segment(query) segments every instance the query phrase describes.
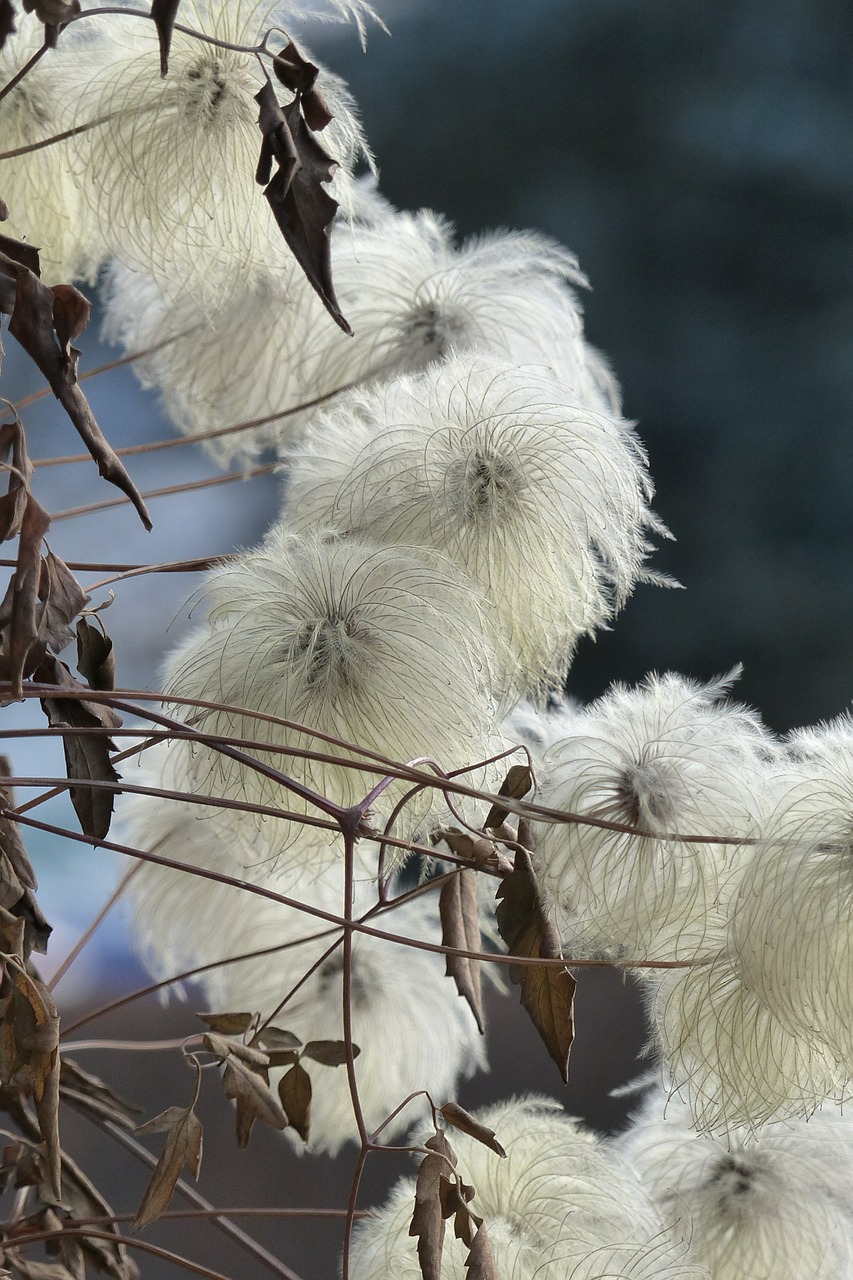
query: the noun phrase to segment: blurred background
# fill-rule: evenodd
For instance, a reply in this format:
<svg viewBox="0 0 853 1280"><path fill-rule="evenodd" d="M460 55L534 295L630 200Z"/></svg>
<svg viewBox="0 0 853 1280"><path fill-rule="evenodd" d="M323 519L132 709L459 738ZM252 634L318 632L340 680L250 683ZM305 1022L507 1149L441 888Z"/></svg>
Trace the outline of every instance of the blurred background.
<svg viewBox="0 0 853 1280"><path fill-rule="evenodd" d="M305 38L327 64L351 83L381 169L381 189L399 208L431 207L449 216L463 237L491 227L539 228L575 250L594 287L585 300L588 335L609 356L650 457L658 511L678 540L661 548L654 563L684 584L684 592L641 587L609 633L580 648L569 689L584 700L656 668L706 678L744 663L736 691L778 731L839 714L850 705L853 649L853 446L853 8L839 0L721 0L710 7L677 0L528 0L518 6L486 0L378 0L393 36L372 30L366 55L350 28L309 28ZM471 1105L532 1087L555 1093L603 1129L618 1124L628 1104L605 1096L634 1073L644 1036L641 1015L620 975L598 974L582 982L571 1086L566 1092L512 1000L494 1001L490 1030L492 1073L469 1086L461 1099ZM146 536L126 506L55 524L50 543L65 560L151 561L221 553L256 542L277 509L279 480L271 476L151 502L156 531ZM235 1151L222 1105L210 1115L204 1190L215 1202L341 1204L350 1162L292 1158L272 1132L254 1134L249 1158ZM189 577L157 576L122 583L104 622L116 642L119 684L155 688L157 656L186 626ZM51 953L56 962L105 899L117 870L107 856L33 834L26 839L42 879L42 906L57 930ZM126 940L127 924L119 910L58 988L69 1017L145 982ZM123 369L87 384L96 414L115 445L173 435L156 401ZM186 1074L170 1055L95 1055L85 1058L152 1113L188 1092ZM308 1280L335 1274L337 1228L272 1223L255 1232ZM37 496L52 512L114 496L87 465L45 467L35 478ZM134 459L132 471L143 490L215 474L198 450L189 448ZM188 1034L194 1002L159 1017L156 1006L134 1005L92 1031L98 1035ZM77 440L49 398L23 411L33 452L46 456L79 452ZM15 400L40 386L8 341L0 395ZM266 1274L259 1264L208 1241L198 1253L237 1278ZM41 745L15 743L16 772L61 773L61 760ZM363 1202L375 1202L398 1164L369 1167ZM92 332L84 341L86 368L111 357ZM75 825L62 800L41 808L45 820ZM104 1149L99 1159L111 1180L127 1160ZM10 708L3 727L39 722L26 710ZM146 1176L141 1170L120 1201L138 1199ZM68 1133L82 1143L84 1123L71 1118ZM194 1249L185 1232L158 1237ZM146 1260L146 1277L175 1274ZM78 574L87 586L106 575ZM602 1037L622 1041L618 1056Z"/></svg>

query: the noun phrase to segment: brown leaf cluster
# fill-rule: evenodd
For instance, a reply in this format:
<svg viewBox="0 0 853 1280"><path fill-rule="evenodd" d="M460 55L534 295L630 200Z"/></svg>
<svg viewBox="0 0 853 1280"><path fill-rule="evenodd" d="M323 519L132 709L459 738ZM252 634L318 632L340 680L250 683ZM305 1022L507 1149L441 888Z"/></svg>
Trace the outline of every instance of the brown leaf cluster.
<svg viewBox="0 0 853 1280"><path fill-rule="evenodd" d="M325 127L331 117L321 97L313 87L318 69L302 57L292 41L276 59L276 74L295 94L293 101L282 108L270 81L254 96L259 106L259 127L263 136L256 176L284 239L309 281L335 322L349 335L352 331L338 306L331 275L331 230L338 204L325 188L338 165L315 138L314 131Z"/></svg>
<svg viewBox="0 0 853 1280"><path fill-rule="evenodd" d="M28 961L32 952L46 953L48 939L52 931L41 911L35 896L37 881L21 838L18 824L10 818L0 815L0 926L10 940L16 936L17 921L22 921L24 930L20 953L23 961ZM11 789L2 785L2 779L9 776L9 762L5 756L0 756L0 805L7 811L14 808L14 797Z"/></svg>
<svg viewBox="0 0 853 1280"><path fill-rule="evenodd" d="M425 1144L429 1151L419 1166L415 1192L415 1205L408 1235L417 1238L417 1252L423 1280L440 1280L446 1222L452 1218L454 1235L468 1246L469 1252L466 1261L466 1280L498 1280L497 1268L483 1220L469 1206L475 1195L475 1188L465 1183L456 1171L457 1158L444 1133L437 1131ZM449 1103L440 1109L447 1121L485 1144L502 1156L506 1154L492 1132L455 1104Z"/></svg>

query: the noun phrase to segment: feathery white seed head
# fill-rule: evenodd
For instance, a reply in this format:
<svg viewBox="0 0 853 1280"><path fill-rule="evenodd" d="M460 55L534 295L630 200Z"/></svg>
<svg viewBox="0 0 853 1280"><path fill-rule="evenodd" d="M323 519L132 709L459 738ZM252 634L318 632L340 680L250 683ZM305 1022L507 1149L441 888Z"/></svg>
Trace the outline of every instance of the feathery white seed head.
<svg viewBox="0 0 853 1280"><path fill-rule="evenodd" d="M634 1175L550 1100L528 1097L511 1100L477 1115L494 1132L507 1153L506 1159L453 1129L447 1136L459 1159L459 1174L477 1190L470 1208L484 1219L502 1280L605 1280L700 1278L708 1273L683 1261L684 1248L675 1243ZM420 1275L415 1240L407 1234L414 1206L414 1182L402 1183L376 1218L360 1223L353 1239L352 1280L384 1280L391 1276L414 1280ZM464 1280L467 1247L453 1237L452 1224L445 1237L442 1274L449 1280Z"/></svg>
<svg viewBox="0 0 853 1280"><path fill-rule="evenodd" d="M728 679L701 685L674 674L651 676L633 690L619 684L577 716L567 737L545 756L538 799L548 807L631 826L655 835L642 836L575 823L537 823L537 854L541 883L552 902L568 954L675 960L718 951L724 940L728 908L750 851L734 845L667 840L666 835L753 837L760 824L767 735L753 711L727 701Z"/></svg>
<svg viewBox="0 0 853 1280"><path fill-rule="evenodd" d="M215 46L174 31L167 78L160 77L158 40L153 26L128 17L112 16L100 27L99 68L87 90L87 112L111 118L95 135L89 156L87 189L101 223L112 234L111 251L119 261L155 275L161 290L179 299L183 290L205 286L222 311L232 305L246 279L274 260L282 238L255 176L261 140L255 94L265 81L255 56ZM366 150L350 93L338 78L323 70L317 83L335 118L318 138L339 166L328 190L336 199L347 200L354 160ZM225 6L188 1L181 14L184 23L208 35L244 46L259 41L270 19L269 5Z"/></svg>
<svg viewBox="0 0 853 1280"><path fill-rule="evenodd" d="M82 175L75 171L75 158L93 136L89 133L13 158L0 160L0 192L9 208L9 218L3 225L3 233L26 241L39 249L42 276L48 284L67 282L75 278L93 278L104 251L101 235L85 204L81 189ZM36 143L93 118L97 114L84 87L95 69L91 43L70 31L0 103L0 150L11 150ZM0 84L5 84L44 43L44 26L34 14L17 13L16 32L8 36L0 54Z"/></svg>
<svg viewBox="0 0 853 1280"><path fill-rule="evenodd" d="M853 1123L836 1108L828 1107L803 1120L767 1124L754 1134L734 1131L727 1141L695 1132L684 1104L655 1090L629 1128L613 1145L633 1168L666 1220L690 1246L690 1256L709 1267L712 1280L829 1280L853 1275Z"/></svg>
<svg viewBox="0 0 853 1280"><path fill-rule="evenodd" d="M773 788L779 799L766 831L766 842L756 852L738 896L731 938L744 976L762 1000L797 1034L813 1033L830 1044L853 1076L853 785L853 722L847 717L792 735L773 776Z"/></svg>
<svg viewBox="0 0 853 1280"><path fill-rule="evenodd" d="M690 1109L693 1122L700 1131L724 1133L741 1128L752 1130L771 1120L812 1115L823 1102L844 1088L848 1077L829 1046L814 1035L795 1035L757 996L745 982L734 958L725 952L711 963L647 978L652 1026L663 1057L665 1076Z"/></svg>
<svg viewBox="0 0 853 1280"><path fill-rule="evenodd" d="M343 541L332 535L297 536L280 526L262 548L212 572L206 583L210 617L173 657L168 668L167 691L284 717L400 762L428 756L444 770L465 768L503 748L494 721L493 691L497 686L497 663L484 637L484 603L448 561L404 548L382 548L358 539ZM188 778L197 788L305 811L308 804L257 772L207 749L175 745L185 759ZM381 776L351 770L346 762L365 758L335 745L331 763L305 760L262 750L251 753L343 806L355 804ZM330 750L308 732L254 719L231 710L201 712L196 721L205 731L288 747ZM428 814L442 811L441 793L426 789L404 810L394 831L410 834L421 828ZM380 798L372 815L377 824L410 788L397 781ZM495 785L500 769L492 766L464 776L473 785Z"/></svg>
<svg viewBox="0 0 853 1280"><path fill-rule="evenodd" d="M452 227L441 217L424 210L416 214L400 213L381 219L375 227L339 227L333 234L337 294L356 335L354 339L317 328L309 335L304 357L306 385L324 390L346 383L418 370L454 349L481 348L518 365L541 366L590 408L607 412L618 411L618 389L605 361L585 344L580 310L572 287L587 284L574 256L553 240L533 232L493 232L454 248Z"/></svg>
<svg viewBox="0 0 853 1280"><path fill-rule="evenodd" d="M329 525L388 544L403 543L433 548L455 561L495 605L495 616L513 659L516 689L561 686L577 639L609 620L642 576L649 530L661 529L647 504L652 490L641 449L628 424L588 409L551 378L492 357L468 352L449 356L417 376L401 376L373 390L353 393L314 421L303 446L293 455L286 515L295 528Z"/></svg>

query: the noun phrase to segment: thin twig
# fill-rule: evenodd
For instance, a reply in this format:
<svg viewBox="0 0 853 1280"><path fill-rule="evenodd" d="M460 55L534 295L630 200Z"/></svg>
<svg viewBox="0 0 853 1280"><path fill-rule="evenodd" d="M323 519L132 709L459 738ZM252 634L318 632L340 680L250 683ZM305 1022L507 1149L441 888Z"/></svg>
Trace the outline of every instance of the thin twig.
<svg viewBox="0 0 853 1280"><path fill-rule="evenodd" d="M167 496L172 496L241 480L245 480L270 473L278 467L278 462L260 465L243 472L232 472L203 479L155 489L140 495L145 500ZM89 514L127 504L132 500L126 495L56 512L51 514L52 523Z"/></svg>

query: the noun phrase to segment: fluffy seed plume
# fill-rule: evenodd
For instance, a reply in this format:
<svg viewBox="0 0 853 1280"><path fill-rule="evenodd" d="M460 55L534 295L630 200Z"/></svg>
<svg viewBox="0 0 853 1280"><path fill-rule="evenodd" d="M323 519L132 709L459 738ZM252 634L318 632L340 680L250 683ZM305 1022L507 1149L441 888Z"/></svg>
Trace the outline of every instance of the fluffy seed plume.
<svg viewBox="0 0 853 1280"><path fill-rule="evenodd" d="M513 658L515 688L526 691L562 684L577 639L609 620L642 575L649 530L664 532L647 505L651 490L642 450L627 424L590 410L553 380L487 356L453 355L417 376L401 376L374 390L353 394L318 419L292 462L287 517L296 528L327 525L389 544L404 543L430 547L451 558L495 605L495 617Z"/></svg>
<svg viewBox="0 0 853 1280"><path fill-rule="evenodd" d="M727 1142L696 1132L682 1103L654 1092L626 1132L615 1143L616 1150L631 1164L665 1219L690 1246L690 1257L707 1266L712 1280L830 1280L853 1273L853 1216L849 1207L853 1193L853 1130L850 1119L829 1106L809 1119L768 1124L754 1134L733 1132Z"/></svg>
<svg viewBox="0 0 853 1280"><path fill-rule="evenodd" d="M333 238L338 298L355 331L354 341L317 329L312 334L304 355L306 384L326 388L419 369L455 350L482 348L517 365L534 365L547 370L589 408L618 414L619 390L603 358L585 343L580 309L572 288L587 284L574 256L556 242L534 232L495 232L454 247L451 224L431 212L385 216L373 227L339 227Z"/></svg>
<svg viewBox="0 0 853 1280"><path fill-rule="evenodd" d="M791 735L774 775L773 788L779 799L767 828L765 841L750 865L736 905L732 933L733 943L744 977L762 999L795 1034L813 1034L830 1044L853 1076L853 805L853 719L845 716L831 723Z"/></svg>
<svg viewBox="0 0 853 1280"><path fill-rule="evenodd" d="M146 23L114 15L98 28L100 69L86 95L96 115L110 117L90 149L88 190L101 223L112 235L111 251L119 261L153 276L166 295L179 298L183 290L205 286L220 311L234 304L231 292L275 258L281 237L255 178L260 142L255 95L265 79L254 56L205 43L177 31L173 35L167 78L161 78L157 33ZM329 190L334 197L345 201L354 159L364 151L363 138L347 88L335 77L324 71L317 83L335 118L323 133L323 144L340 166ZM268 5L231 6L186 0L181 12L182 22L214 38L248 47L260 41L272 17Z"/></svg>
<svg viewBox="0 0 853 1280"><path fill-rule="evenodd" d="M684 1261L684 1248L674 1243L657 1212L631 1173L552 1101L528 1097L508 1101L481 1113L477 1118L494 1131L507 1153L505 1160L472 1139L453 1131L450 1136L463 1178L476 1189L470 1208L485 1220L501 1280L596 1280L617 1275L621 1280L702 1280L703 1270ZM390 1275L405 1280L418 1280L421 1274L414 1240L408 1234L414 1200L414 1183L404 1181L374 1218L359 1224L354 1240L352 1270L353 1280L386 1280ZM448 1230L444 1245L441 1274L447 1280L465 1280L467 1247Z"/></svg>
<svg viewBox="0 0 853 1280"><path fill-rule="evenodd" d="M10 159L0 160L0 191L11 215L3 224L3 233L28 242L40 250L41 272L48 285L95 275L102 252L100 236L86 206L81 189L82 176L75 172L75 156L84 150L91 135L85 133L79 138L62 142ZM0 150L7 151L39 142L97 115L85 87L95 68L90 44L68 33L0 103ZM8 37L0 53L0 86L6 83L44 43L44 27L35 14L19 13L16 17L17 32Z"/></svg>
<svg viewBox="0 0 853 1280"><path fill-rule="evenodd" d="M251 753L342 805L353 805L374 785L383 770L368 775L346 767L359 753L320 742L308 731L314 728L401 762L428 755L445 770L460 769L492 754L497 740L491 690L497 686L496 663L484 637L484 604L445 560L331 535L298 536L278 527L263 548L213 572L206 581L210 617L170 660L167 691L226 704L229 709L202 713L194 721L206 731L279 746L331 752L331 763L260 751ZM204 748L186 750L179 742L190 787L304 811L307 804L249 768ZM429 789L407 806L395 830L413 833L439 801ZM304 731L253 719L229 708L246 708L283 717L309 727ZM377 822L410 788L397 781L383 795L373 815ZM494 769L467 775L481 783L495 780Z"/></svg>
<svg viewBox="0 0 853 1280"><path fill-rule="evenodd" d="M726 1133L739 1128L754 1130L768 1121L812 1114L823 1102L845 1087L846 1077L829 1045L812 1035L795 1035L756 995L729 954L724 953L711 963L649 979L651 1021L663 1058L665 1074L673 1089L688 1104L694 1124L702 1131Z"/></svg>
<svg viewBox="0 0 853 1280"><path fill-rule="evenodd" d="M743 838L755 835L760 823L765 762L769 739L753 712L725 701L729 680L720 680L704 685L671 674L650 677L634 690L618 685L577 717L569 735L545 757L541 801L550 807L615 822L654 834L643 836L575 823L538 825L538 856L542 885L553 902L568 954L666 960L687 959L719 950L725 934L727 908L750 852L733 845L693 843L662 838L675 833Z"/></svg>

